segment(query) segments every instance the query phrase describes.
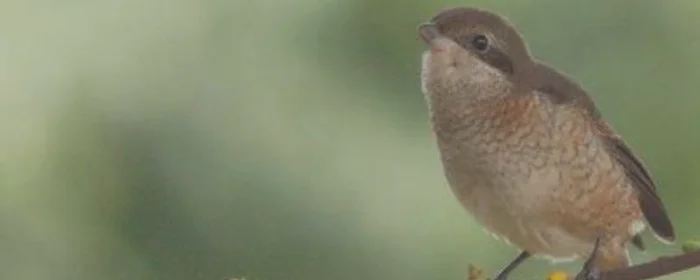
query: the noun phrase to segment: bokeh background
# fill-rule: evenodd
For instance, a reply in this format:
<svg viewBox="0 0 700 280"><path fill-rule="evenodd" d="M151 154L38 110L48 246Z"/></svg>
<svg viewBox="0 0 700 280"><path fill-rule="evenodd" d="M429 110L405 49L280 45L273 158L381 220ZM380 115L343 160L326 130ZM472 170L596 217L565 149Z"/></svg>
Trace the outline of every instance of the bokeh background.
<svg viewBox="0 0 700 280"><path fill-rule="evenodd" d="M603 1L291 0L131 0L109 1L71 0L0 0L0 279L226 279L238 276L257 280L280 279L464 279L469 262L494 273L518 252L485 234L453 198L443 178L419 86L420 53L425 49L414 28L443 7L472 4L506 15L523 33L535 55L571 75L592 93L603 113L648 163L676 225L681 240L700 237L700 150L696 147L700 133L700 52L700 4L692 1ZM544 279L554 268L575 272L581 263L553 266L545 261L528 261L513 279ZM646 234L649 254L632 254L636 262L679 251L677 247L662 247ZM700 271L694 270L665 279L699 279Z"/></svg>

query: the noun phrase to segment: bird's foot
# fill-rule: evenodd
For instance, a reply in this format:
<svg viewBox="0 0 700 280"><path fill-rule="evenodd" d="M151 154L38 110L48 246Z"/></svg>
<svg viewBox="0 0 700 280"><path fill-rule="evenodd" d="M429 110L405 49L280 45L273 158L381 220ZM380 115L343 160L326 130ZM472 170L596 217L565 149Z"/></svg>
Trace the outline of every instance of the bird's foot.
<svg viewBox="0 0 700 280"><path fill-rule="evenodd" d="M517 267L523 262L531 256L527 251L522 251L518 256L501 270L492 280L507 280L509 274Z"/></svg>
<svg viewBox="0 0 700 280"><path fill-rule="evenodd" d="M601 276L600 270L594 265L596 257L597 257L600 246L600 237L595 240L593 249L589 257L585 262L583 266L581 271L576 275L575 280L599 280Z"/></svg>
<svg viewBox="0 0 700 280"><path fill-rule="evenodd" d="M584 267L577 275L575 279L576 280L599 280L601 275L599 269L595 267Z"/></svg>

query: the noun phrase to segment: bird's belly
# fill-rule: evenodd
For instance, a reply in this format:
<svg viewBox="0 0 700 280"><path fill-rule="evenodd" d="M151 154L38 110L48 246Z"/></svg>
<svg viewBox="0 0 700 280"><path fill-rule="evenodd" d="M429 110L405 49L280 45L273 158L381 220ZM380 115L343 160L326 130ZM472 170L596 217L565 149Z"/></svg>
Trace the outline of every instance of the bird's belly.
<svg viewBox="0 0 700 280"><path fill-rule="evenodd" d="M600 186L595 186L587 180L576 181L566 168L559 165L544 164L535 166L529 160L527 165L519 166L511 162L509 167L504 161L495 163L467 157L461 160L445 161L444 165L450 186L461 203L482 226L494 236L533 254L543 256L553 260L572 260L590 251L595 240L595 233L601 230L624 239L633 234L631 227L639 226L640 214L634 207L634 198L622 188L605 183L605 173L591 165L589 169L590 174ZM590 188L591 194L584 200L579 197L581 189ZM612 201L612 196L618 200Z"/></svg>
<svg viewBox="0 0 700 280"><path fill-rule="evenodd" d="M588 242L582 242L554 224L546 213L548 206L546 202L551 200L550 195L556 192L558 177L558 171L551 169L543 169L529 173L495 178L484 178L479 175L464 178L466 184L451 184L453 190L463 206L492 236L535 254L545 255L553 259L566 259L573 258L583 248L587 248Z"/></svg>
<svg viewBox="0 0 700 280"><path fill-rule="evenodd" d="M576 259L584 252L589 251L593 243L588 240L584 240L570 233L559 225L552 222L548 215L543 213L547 206L542 207L547 198L541 198L542 203L527 204L520 200L512 197L506 197L481 188L474 188L469 196L461 196L460 200L463 206L492 237L527 251L534 255L539 256L555 261L567 261ZM524 199L537 200L534 196Z"/></svg>

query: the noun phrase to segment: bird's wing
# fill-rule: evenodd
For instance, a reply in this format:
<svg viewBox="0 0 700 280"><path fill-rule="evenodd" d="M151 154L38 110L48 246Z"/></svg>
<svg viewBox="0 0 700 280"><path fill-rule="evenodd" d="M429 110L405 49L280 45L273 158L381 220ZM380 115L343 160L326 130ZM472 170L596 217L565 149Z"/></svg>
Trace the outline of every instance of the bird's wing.
<svg viewBox="0 0 700 280"><path fill-rule="evenodd" d="M536 77L534 86L537 91L542 93L555 104L567 104L583 111L596 123L597 133L604 144L608 152L623 168L627 177L636 190L641 209L648 223L659 238L667 242L675 241L674 229L663 204L656 191L656 187L648 171L640 160L623 140L601 116L590 96L577 84L563 74L544 64L538 63L535 73Z"/></svg>
<svg viewBox="0 0 700 280"><path fill-rule="evenodd" d="M603 141L607 150L612 156L623 168L628 178L637 191L641 209L650 226L658 237L669 243L675 241L675 234L674 229L663 204L656 191L656 187L648 171L642 162L632 151L624 141L612 128L608 123L601 119L597 121L598 134Z"/></svg>

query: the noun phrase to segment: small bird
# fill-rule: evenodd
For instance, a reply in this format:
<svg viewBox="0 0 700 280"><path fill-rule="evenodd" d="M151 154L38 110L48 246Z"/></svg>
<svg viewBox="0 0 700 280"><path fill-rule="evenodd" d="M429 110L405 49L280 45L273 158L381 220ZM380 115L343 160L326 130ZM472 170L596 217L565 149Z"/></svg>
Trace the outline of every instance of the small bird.
<svg viewBox="0 0 700 280"><path fill-rule="evenodd" d="M675 241L674 229L648 170L623 140L603 118L591 98L582 87L567 76L533 57L522 37L507 20L493 13L473 7L458 7L444 10L417 28L419 35L428 47L422 56L421 85L429 110L431 123L447 182L462 205L489 232L522 249L521 253L498 273L494 280L504 280L513 269L531 256L539 256L562 261L588 257L597 272L627 267L631 264L626 246L630 243L643 250L644 245L639 235L648 225L659 240L669 244Z"/></svg>

